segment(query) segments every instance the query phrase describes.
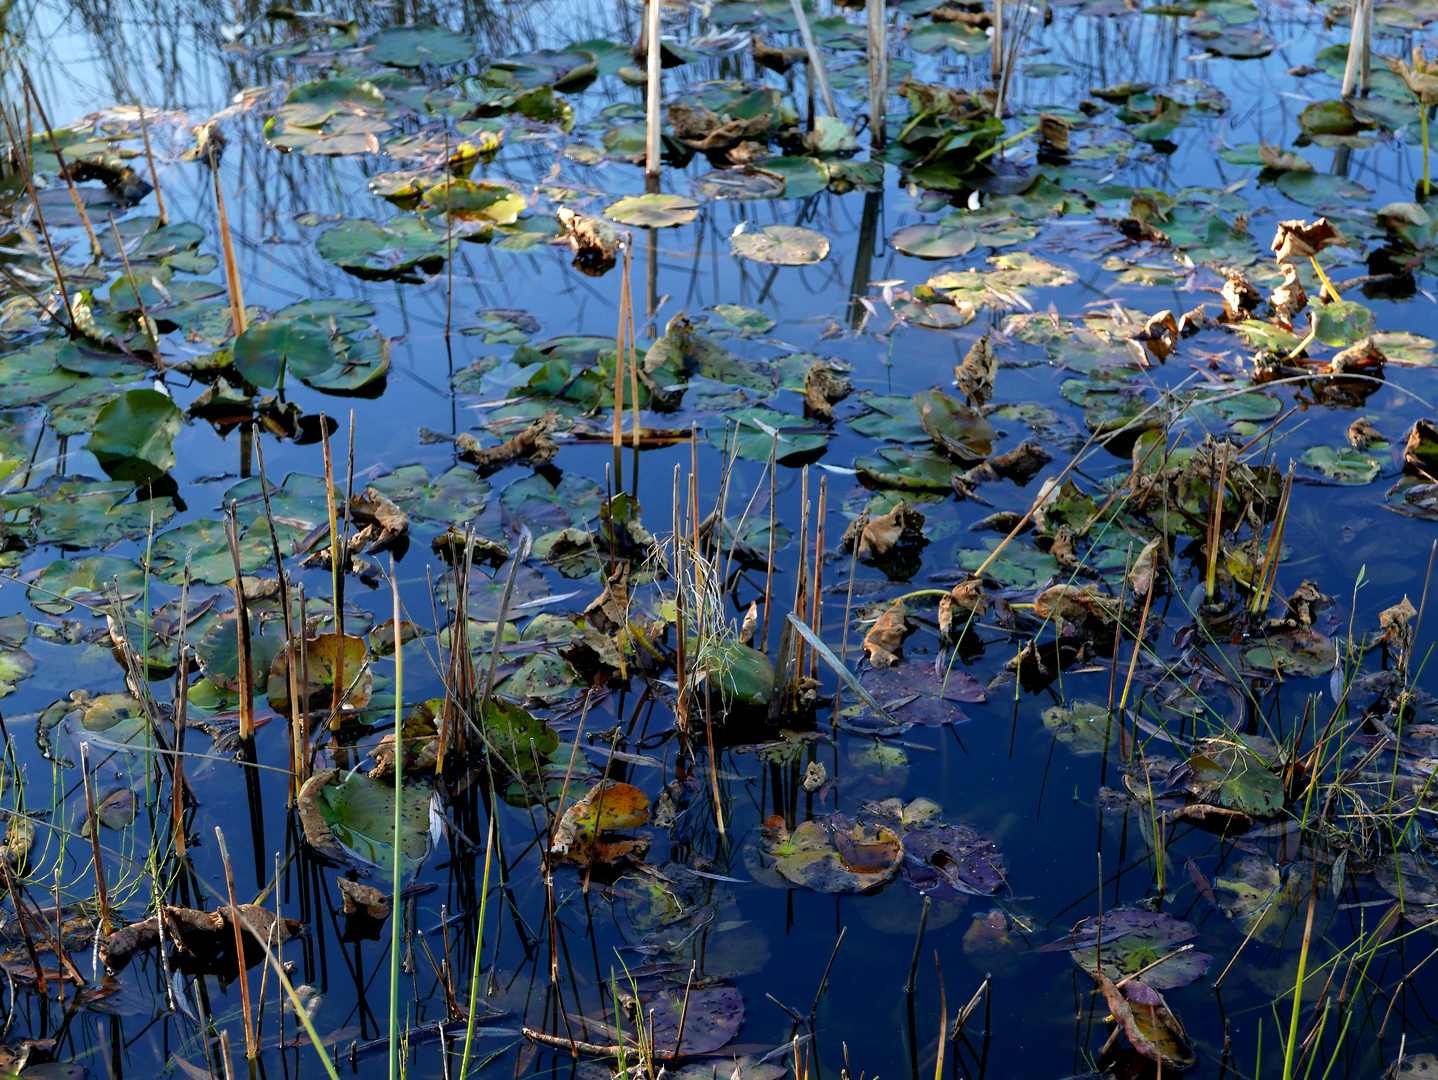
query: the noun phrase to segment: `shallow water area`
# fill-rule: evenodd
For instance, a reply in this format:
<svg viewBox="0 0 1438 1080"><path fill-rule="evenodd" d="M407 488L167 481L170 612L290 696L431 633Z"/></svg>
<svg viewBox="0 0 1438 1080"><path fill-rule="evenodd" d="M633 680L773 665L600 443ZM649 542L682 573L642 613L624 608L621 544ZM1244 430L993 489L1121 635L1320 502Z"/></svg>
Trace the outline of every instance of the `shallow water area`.
<svg viewBox="0 0 1438 1080"><path fill-rule="evenodd" d="M1437 8L1412 0L1375 9L1369 93L1340 98L1352 8L1268 0L992 6L909 0L880 10L887 48L884 139L873 138L868 12L819 0L802 7L824 78L788 0L663 5L661 168L646 185L646 8L624 2L279 9L41 1L5 12L0 179L0 697L5 1068L24 1076L424 1075L851 1076L1417 1075L1434 1068L1437 731L1426 604L1438 519L1438 227L1425 208L1420 102Z"/></svg>

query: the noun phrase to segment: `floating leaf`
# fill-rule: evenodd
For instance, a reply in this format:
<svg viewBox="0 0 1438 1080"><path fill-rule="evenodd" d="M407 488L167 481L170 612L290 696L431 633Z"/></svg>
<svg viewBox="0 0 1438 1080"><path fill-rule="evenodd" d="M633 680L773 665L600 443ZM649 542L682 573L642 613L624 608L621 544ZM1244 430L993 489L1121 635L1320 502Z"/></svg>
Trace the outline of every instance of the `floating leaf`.
<svg viewBox="0 0 1438 1080"><path fill-rule="evenodd" d="M903 856L903 846L897 834L887 826L852 823L842 814L837 812L827 817L803 821L791 834L781 822L767 824L763 851L774 859L775 868L781 876L793 884L819 892L844 893L862 892L890 880L898 870Z"/></svg>
<svg viewBox="0 0 1438 1080"><path fill-rule="evenodd" d="M1127 909L1113 909L1098 917L1090 916L1080 921L1068 936L1052 944L1040 947L1042 951L1068 950L1075 963L1083 970L1093 973L1098 970L1098 957L1101 953L1103 975L1116 981L1141 970L1160 958L1174 952L1177 946L1195 937L1197 933L1193 925L1166 913ZM1183 986L1201 977L1208 969L1212 956L1188 950L1149 969L1142 977L1148 986L1159 989Z"/></svg>
<svg viewBox="0 0 1438 1080"><path fill-rule="evenodd" d="M423 23L406 26L387 27L371 35L365 42L371 60L394 67L413 68L428 64L442 66L461 62L473 56L476 50L473 40L432 23Z"/></svg>
<svg viewBox="0 0 1438 1080"><path fill-rule="evenodd" d="M605 216L620 223L636 227L660 228L691 224L697 215L700 204L697 200L681 195L662 193L648 194L626 196L609 205L604 211Z"/></svg>
<svg viewBox="0 0 1438 1080"><path fill-rule="evenodd" d="M165 473L177 463L172 443L182 427L183 417L181 411L168 396L152 389L128 390L101 409L92 434L85 448L94 455L112 476L137 482L150 482Z"/></svg>
<svg viewBox="0 0 1438 1080"><path fill-rule="evenodd" d="M340 779L340 770L330 769L315 773L305 785L299 798L300 813L307 841L327 854L338 848L362 862L392 873L395 855L395 785L393 779L373 779L363 773L351 772ZM432 847L430 820L433 795L426 783L405 783L400 792L398 852L402 871L412 874L427 857ZM313 813L307 813L307 802L313 806Z"/></svg>
<svg viewBox="0 0 1438 1080"><path fill-rule="evenodd" d="M746 220L736 227L730 238L733 253L755 261L772 265L793 266L809 265L823 260L829 252L830 244L827 238L813 230L801 226L779 225L762 226Z"/></svg>
<svg viewBox="0 0 1438 1080"><path fill-rule="evenodd" d="M287 370L302 379L319 374L334 363L329 334L318 327L295 319L276 319L249 326L235 341L233 349L235 369L249 382L262 389L280 385Z"/></svg>
<svg viewBox="0 0 1438 1080"><path fill-rule="evenodd" d="M907 226L898 230L889 241L894 248L904 254L923 259L955 258L966 254L974 248L978 242L975 233L969 229L952 227L939 223L927 223Z"/></svg>

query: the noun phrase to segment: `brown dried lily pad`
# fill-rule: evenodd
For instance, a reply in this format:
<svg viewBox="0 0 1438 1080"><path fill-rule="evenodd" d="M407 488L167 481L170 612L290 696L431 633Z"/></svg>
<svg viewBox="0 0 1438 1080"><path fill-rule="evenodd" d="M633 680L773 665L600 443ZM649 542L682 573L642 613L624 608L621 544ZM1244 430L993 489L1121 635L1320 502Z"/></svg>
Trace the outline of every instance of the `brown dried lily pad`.
<svg viewBox="0 0 1438 1080"><path fill-rule="evenodd" d="M1271 248L1276 254L1276 261L1281 264L1294 260L1312 257L1325 248L1331 246L1348 247L1349 242L1342 232L1325 218L1320 218L1311 223L1298 219L1283 221L1278 224Z"/></svg>
<svg viewBox="0 0 1438 1080"><path fill-rule="evenodd" d="M160 908L164 919L164 936L175 950L174 962L183 971L233 972L236 968L235 940L231 907L209 912L167 905ZM302 933L303 925L290 919L277 919L274 912L256 904L240 904L237 909L244 938L246 968L258 963L264 958L264 940L271 945L287 942ZM98 946L102 960L111 968L123 967L133 953L159 945L161 938L160 915L129 925L101 939Z"/></svg>

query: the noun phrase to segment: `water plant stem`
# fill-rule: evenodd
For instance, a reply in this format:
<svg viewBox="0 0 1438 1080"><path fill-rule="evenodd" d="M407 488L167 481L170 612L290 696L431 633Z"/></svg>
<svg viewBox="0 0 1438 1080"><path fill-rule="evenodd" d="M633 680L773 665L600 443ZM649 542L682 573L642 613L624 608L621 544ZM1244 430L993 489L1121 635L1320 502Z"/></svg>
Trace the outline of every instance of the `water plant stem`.
<svg viewBox="0 0 1438 1080"><path fill-rule="evenodd" d="M394 659L395 741L393 797L394 803L391 843L391 860L392 912L391 916L389 1026L387 1059L389 1080L399 1080L399 990L401 921L400 917L402 849L402 787L405 750L403 740L403 654L402 638L398 629L402 622L402 611L394 555L390 554L389 574L393 603L393 617L396 630ZM502 636L502 614L500 628L496 630L496 643Z"/></svg>

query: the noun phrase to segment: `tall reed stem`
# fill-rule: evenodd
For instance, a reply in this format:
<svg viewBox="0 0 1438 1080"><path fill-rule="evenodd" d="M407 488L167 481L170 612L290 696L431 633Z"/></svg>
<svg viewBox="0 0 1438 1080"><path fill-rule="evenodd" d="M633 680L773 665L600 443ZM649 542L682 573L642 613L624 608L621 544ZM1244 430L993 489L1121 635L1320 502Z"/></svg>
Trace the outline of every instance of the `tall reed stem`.
<svg viewBox="0 0 1438 1080"><path fill-rule="evenodd" d="M388 1080L399 1080L399 990L401 927L401 870L402 778L404 763L403 724L403 679L402 636L399 631L402 621L402 611L394 557L392 553L389 558L395 632L395 686L395 724L394 807L391 843L392 872L391 879L392 890L390 987L388 1053ZM496 631L496 637L502 636L502 623Z"/></svg>
<svg viewBox="0 0 1438 1080"><path fill-rule="evenodd" d="M648 0L646 11L646 164L646 187L657 191L660 175L661 137L661 71L660 14L661 0Z"/></svg>

